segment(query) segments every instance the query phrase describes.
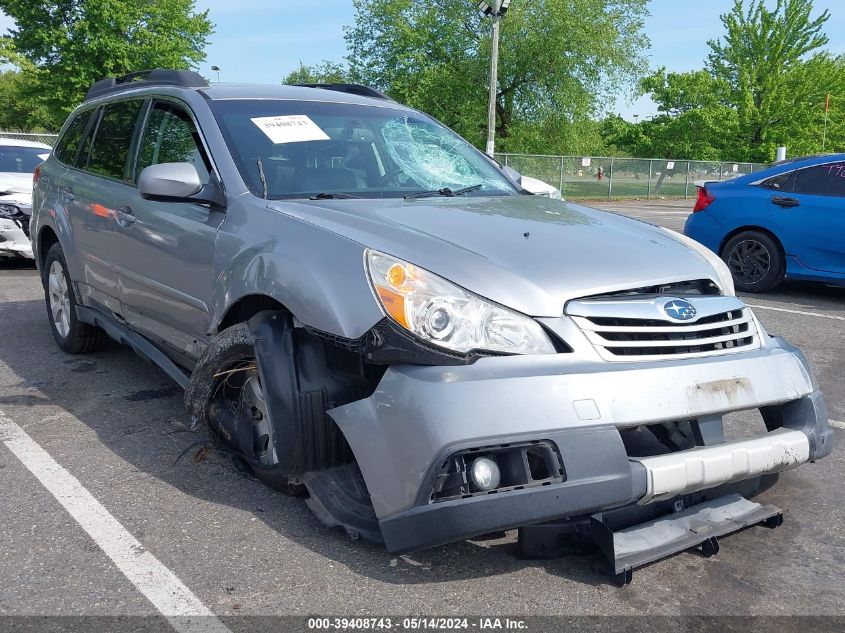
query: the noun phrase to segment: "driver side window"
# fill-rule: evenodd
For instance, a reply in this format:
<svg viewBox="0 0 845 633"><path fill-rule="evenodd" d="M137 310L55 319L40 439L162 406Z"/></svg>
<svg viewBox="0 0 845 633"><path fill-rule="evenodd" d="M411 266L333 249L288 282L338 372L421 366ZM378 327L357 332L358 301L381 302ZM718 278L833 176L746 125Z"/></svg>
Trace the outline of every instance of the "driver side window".
<svg viewBox="0 0 845 633"><path fill-rule="evenodd" d="M210 163L204 152L197 130L187 112L174 104L165 102L155 102L151 110L141 143L135 175L136 181L143 169L151 165L166 163L187 162L195 166L203 184L207 184L209 180Z"/></svg>

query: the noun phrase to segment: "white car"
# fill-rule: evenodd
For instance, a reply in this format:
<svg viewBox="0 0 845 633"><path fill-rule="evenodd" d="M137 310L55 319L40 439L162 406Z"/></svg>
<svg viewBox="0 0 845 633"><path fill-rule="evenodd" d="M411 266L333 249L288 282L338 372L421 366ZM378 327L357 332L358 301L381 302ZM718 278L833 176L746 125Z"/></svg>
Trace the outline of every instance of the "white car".
<svg viewBox="0 0 845 633"><path fill-rule="evenodd" d="M520 183L522 187L533 194L548 197L554 199L560 200L563 198L560 190L538 179L528 177L523 175Z"/></svg>
<svg viewBox="0 0 845 633"><path fill-rule="evenodd" d="M29 236L29 224L31 213L33 172L38 165L49 157L52 147L43 143L12 139L0 139L0 258L15 257L33 258L32 248Z"/></svg>

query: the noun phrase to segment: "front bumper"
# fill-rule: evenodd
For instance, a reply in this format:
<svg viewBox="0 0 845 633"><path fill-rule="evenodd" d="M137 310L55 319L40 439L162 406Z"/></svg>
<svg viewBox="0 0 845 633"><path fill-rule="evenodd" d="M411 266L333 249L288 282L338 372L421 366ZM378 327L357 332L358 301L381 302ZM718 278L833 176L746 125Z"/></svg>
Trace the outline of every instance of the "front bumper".
<svg viewBox="0 0 845 633"><path fill-rule="evenodd" d="M545 357L491 357L463 367L390 367L373 396L329 411L350 444L367 485L385 542L391 551L410 551L494 531L637 504L651 504L682 495L775 473L824 456L832 450L832 432L828 424L825 404L802 353L784 341L769 339L756 351L691 360L620 363L603 363L557 355ZM455 451L534 440L549 440L557 446L566 472L565 482L445 501L430 502L435 470ZM652 457L629 457L619 429L670 421L687 421L755 408L763 409L770 431L756 437Z"/></svg>
<svg viewBox="0 0 845 633"><path fill-rule="evenodd" d="M0 218L0 257L24 257L29 259L33 259L33 253L31 243L25 232L15 221L10 219Z"/></svg>

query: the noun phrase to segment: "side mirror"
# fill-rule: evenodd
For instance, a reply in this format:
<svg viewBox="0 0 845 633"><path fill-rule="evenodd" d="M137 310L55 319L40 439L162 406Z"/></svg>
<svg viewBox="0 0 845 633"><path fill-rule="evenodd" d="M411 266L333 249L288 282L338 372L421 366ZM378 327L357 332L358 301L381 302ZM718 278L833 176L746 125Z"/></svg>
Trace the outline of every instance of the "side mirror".
<svg viewBox="0 0 845 633"><path fill-rule="evenodd" d="M183 163L164 163L149 166L141 172L138 183L139 192L142 197L151 199L160 198L172 198L181 199L188 198L198 193L203 188L198 172L193 164L185 162Z"/></svg>
<svg viewBox="0 0 845 633"><path fill-rule="evenodd" d="M505 173L515 182L520 185L522 184L522 176L519 172L508 166L503 166L502 168Z"/></svg>
<svg viewBox="0 0 845 633"><path fill-rule="evenodd" d="M178 163L164 163L148 166L141 173L138 180L138 188L140 196L145 199L169 202L191 202L201 204L205 203L225 207L225 199L218 181L213 174L210 183L204 186L197 170L193 163L182 162Z"/></svg>

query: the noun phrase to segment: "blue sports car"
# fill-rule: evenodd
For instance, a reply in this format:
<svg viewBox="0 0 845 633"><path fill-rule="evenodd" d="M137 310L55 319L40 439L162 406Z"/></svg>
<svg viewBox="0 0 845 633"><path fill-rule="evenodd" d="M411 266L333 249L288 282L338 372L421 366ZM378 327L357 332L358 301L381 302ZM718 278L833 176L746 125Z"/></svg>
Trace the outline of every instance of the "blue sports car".
<svg viewBox="0 0 845 633"><path fill-rule="evenodd" d="M774 288L785 278L820 281L845 286L845 154L798 158L780 162L768 169L727 181L699 183L698 196L692 213L686 221L685 233L721 256L731 270L737 289L746 292L762 292Z"/></svg>

